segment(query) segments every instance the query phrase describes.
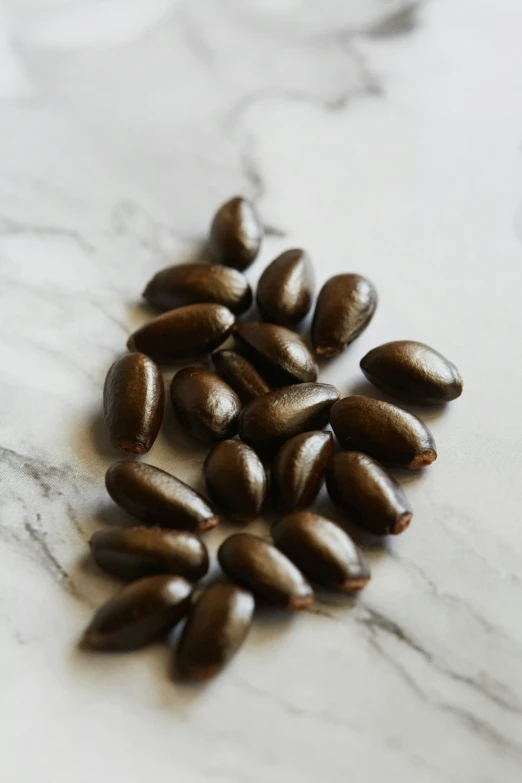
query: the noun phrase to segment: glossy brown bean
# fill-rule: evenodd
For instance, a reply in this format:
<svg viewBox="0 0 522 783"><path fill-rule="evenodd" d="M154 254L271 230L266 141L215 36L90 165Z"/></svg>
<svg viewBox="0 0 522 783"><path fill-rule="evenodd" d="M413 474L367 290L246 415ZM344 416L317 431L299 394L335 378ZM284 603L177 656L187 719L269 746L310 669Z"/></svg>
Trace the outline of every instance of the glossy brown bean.
<svg viewBox="0 0 522 783"><path fill-rule="evenodd" d="M263 235L263 229L253 203L246 199L241 197L235 197L222 205L215 214L211 225L209 239L209 250L213 260L217 263L242 270L249 266L257 256L261 246Z"/></svg>
<svg viewBox="0 0 522 783"><path fill-rule="evenodd" d="M335 387L328 384L304 383L277 389L250 403L244 408L240 417L239 428L240 437L258 452L264 455L274 454L287 440L305 431L322 428L327 424L330 409L339 397L339 392Z"/></svg>
<svg viewBox="0 0 522 783"><path fill-rule="evenodd" d="M240 440L225 440L216 446L207 456L203 470L208 494L212 502L222 515L233 522L248 523L259 516L266 498L267 490L267 479L264 467L254 450Z"/></svg>
<svg viewBox="0 0 522 783"><path fill-rule="evenodd" d="M189 612L193 587L183 577L167 575L156 575L141 579L128 585L99 609L82 637L81 646L86 649L101 651L122 651L138 649L159 639L171 629Z"/></svg>
<svg viewBox="0 0 522 783"><path fill-rule="evenodd" d="M213 442L232 437L237 433L238 421L242 408L241 402L235 391L217 374L201 367L186 367L179 371L172 380L170 391L173 407L180 423L196 437L205 442Z"/></svg>
<svg viewBox="0 0 522 783"><path fill-rule="evenodd" d="M247 357L272 384L280 386L295 383L316 381L317 375L317 365L312 355L305 344L295 332L278 325L257 322L239 324L234 330L234 335L240 346L242 351Z"/></svg>
<svg viewBox="0 0 522 783"><path fill-rule="evenodd" d="M336 455L329 464L326 476L327 489L332 500L340 512L356 524L377 535L398 534L407 529L412 517L412 510L408 500L401 487L389 473L376 461L367 455L359 452L347 451Z"/></svg>
<svg viewBox="0 0 522 783"><path fill-rule="evenodd" d="M253 299L251 289L245 277L237 270L218 264L193 263L171 266L158 272L148 283L143 294L144 298L151 304L168 310L196 303L213 303L223 305L237 315L244 313L250 308Z"/></svg>
<svg viewBox="0 0 522 783"><path fill-rule="evenodd" d="M316 514L302 511L290 514L277 521L272 527L272 536L277 547L292 560L310 581L327 588L348 592L360 590L368 583L371 575L368 563L364 555L344 530L329 520Z"/></svg>
<svg viewBox="0 0 522 783"><path fill-rule="evenodd" d="M274 506L280 513L287 513L308 508L315 499L323 483L327 464L334 452L334 442L331 432L313 431L300 434L287 441L278 452L272 465L271 476L272 498Z"/></svg>
<svg viewBox="0 0 522 783"><path fill-rule="evenodd" d="M361 369L370 382L392 396L404 401L425 405L446 403L459 397L462 393L463 381L455 365L435 350L422 343L406 340L387 343L375 348L365 355L360 363Z"/></svg>
<svg viewBox="0 0 522 783"><path fill-rule="evenodd" d="M238 352L230 350L221 350L212 354L212 360L215 370L236 392L244 404L269 392L271 388L266 381L250 362Z"/></svg>
<svg viewBox="0 0 522 783"><path fill-rule="evenodd" d="M306 579L291 561L271 544L258 537L245 533L239 533L231 536L223 542L218 551L218 560L223 570L231 580L251 591L258 600L292 611L302 610L308 607L314 600L313 591Z"/></svg>
<svg viewBox="0 0 522 783"><path fill-rule="evenodd" d="M343 448L365 452L374 457L385 464L415 470L429 465L437 458L436 445L431 433L423 422L411 413L390 403L364 396L354 395L341 400L333 406L330 415L330 421L335 434Z"/></svg>
<svg viewBox="0 0 522 783"><path fill-rule="evenodd" d="M310 260L306 252L300 249L292 249L281 254L265 269L259 280L257 288L257 304L263 320L290 328L295 327L308 313L312 304L313 290L313 274Z"/></svg>
<svg viewBox="0 0 522 783"><path fill-rule="evenodd" d="M93 559L103 570L120 578L132 580L156 574L171 574L181 576L190 581L196 581L203 577L208 570L209 564L208 550L203 542L196 536L185 531L166 530L162 528L141 527L115 527L98 531L91 537L90 544Z"/></svg>
<svg viewBox="0 0 522 783"><path fill-rule="evenodd" d="M156 439L162 422L164 410L164 386L162 377L155 363L147 356L141 353L135 352L125 355L113 363L106 377L103 398L105 423L109 431L111 442L117 449L141 455L149 451Z"/></svg>
<svg viewBox="0 0 522 783"><path fill-rule="evenodd" d="M142 462L121 461L111 465L106 474L106 488L112 499L122 508L133 516L150 525L196 532L203 532L217 525L219 520L206 500L184 482L160 469Z"/></svg>
<svg viewBox="0 0 522 783"><path fill-rule="evenodd" d="M320 291L316 305L312 327L312 342L317 355L328 358L341 352L362 333L371 321L377 305L377 293L371 282L358 274L340 274L329 279Z"/></svg>
<svg viewBox="0 0 522 783"><path fill-rule="evenodd" d="M216 676L239 650L245 640L250 629L254 608L254 599L251 593L231 584L219 584L208 586L201 595L192 609L182 634L176 656L177 669L181 678L188 681L204 681Z"/></svg>
<svg viewBox="0 0 522 783"><path fill-rule="evenodd" d="M199 303L185 306L162 314L139 329L128 339L128 349L142 352L161 364L173 364L184 360L197 358L213 351L227 338L235 321L233 313L227 308L221 305L209 303Z"/></svg>

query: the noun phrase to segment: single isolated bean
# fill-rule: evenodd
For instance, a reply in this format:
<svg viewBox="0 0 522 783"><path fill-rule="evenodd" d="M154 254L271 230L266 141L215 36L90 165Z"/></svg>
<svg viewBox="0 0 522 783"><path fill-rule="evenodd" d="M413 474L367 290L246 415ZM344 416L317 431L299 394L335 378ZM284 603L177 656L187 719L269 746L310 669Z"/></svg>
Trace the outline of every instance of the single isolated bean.
<svg viewBox="0 0 522 783"><path fill-rule="evenodd" d="M239 353L235 351L223 349L212 354L212 360L216 373L236 391L241 400L245 404L269 392L271 388L266 381L248 360Z"/></svg>
<svg viewBox="0 0 522 783"><path fill-rule="evenodd" d="M300 249L291 249L281 254L265 269L259 280L257 290L257 304L263 320L291 328L295 327L307 314L311 308L313 293L313 275L311 263L307 253Z"/></svg>
<svg viewBox="0 0 522 783"><path fill-rule="evenodd" d="M300 434L287 441L278 452L273 463L271 473L272 498L275 509L282 513L287 513L308 508L316 498L323 483L327 464L334 452L334 441L331 433L319 430Z"/></svg>
<svg viewBox="0 0 522 783"><path fill-rule="evenodd" d="M208 586L203 592L192 609L182 633L176 656L177 669L182 679L188 681L204 681L216 676L238 651L245 640L250 629L254 608L254 599L251 593L231 584L219 584Z"/></svg>
<svg viewBox="0 0 522 783"><path fill-rule="evenodd" d="M267 495L267 479L264 467L254 450L241 440L225 440L216 446L207 456L203 470L209 497L214 505L224 517L234 522L247 523L257 518L262 510Z"/></svg>
<svg viewBox="0 0 522 783"><path fill-rule="evenodd" d="M399 484L379 463L366 454L353 451L346 451L336 455L329 464L326 476L327 489L332 500L340 512L351 521L377 535L400 534L409 526L412 516L412 509L406 496Z"/></svg>
<svg viewBox="0 0 522 783"><path fill-rule="evenodd" d="M360 363L362 371L370 382L392 396L404 401L424 405L446 403L460 397L463 389L463 381L455 365L435 350L422 343L404 340L387 343L375 348L365 355Z"/></svg>
<svg viewBox="0 0 522 783"><path fill-rule="evenodd" d="M271 544L258 537L245 533L239 533L231 536L223 542L218 551L218 560L224 572L231 580L251 591L257 599L269 604L293 611L303 610L313 603L314 595L312 588L296 566L281 552Z"/></svg>
<svg viewBox="0 0 522 783"><path fill-rule="evenodd" d="M371 321L377 305L377 293L372 283L362 276L355 274L340 274L329 279L324 285L318 297L312 327L312 341L316 355L328 358L340 353L361 334Z"/></svg>
<svg viewBox="0 0 522 783"><path fill-rule="evenodd" d="M371 576L369 565L365 557L346 532L329 520L316 514L302 511L289 514L272 525L272 533L275 545L291 559L311 582L330 589L349 592L357 591L365 587Z"/></svg>
<svg viewBox="0 0 522 783"><path fill-rule="evenodd" d="M191 603L192 585L182 577L167 575L156 575L141 579L126 586L98 610L83 636L80 645L85 649L100 651L122 651L138 649L157 640L169 631L188 613Z"/></svg>
<svg viewBox="0 0 522 783"><path fill-rule="evenodd" d="M205 442L211 442L232 437L237 433L238 419L242 409L241 401L235 391L217 374L201 367L190 366L182 369L173 377L170 390L173 407L179 421L192 435Z"/></svg>
<svg viewBox="0 0 522 783"><path fill-rule="evenodd" d="M215 214L211 225L209 239L209 250L213 260L217 263L242 270L249 266L257 256L261 246L263 235L263 229L253 203L243 197L235 197L222 205Z"/></svg>
<svg viewBox="0 0 522 783"><path fill-rule="evenodd" d="M366 452L385 464L415 470L430 465L437 457L436 446L432 434L421 420L407 411L390 403L360 395L345 397L333 406L330 415L330 422L342 448Z"/></svg>
<svg viewBox="0 0 522 783"><path fill-rule="evenodd" d="M205 575L209 566L209 557L207 547L197 536L185 531L166 530L162 528L138 526L134 527L115 527L98 531L91 537L90 544L93 559L102 569L119 578L133 580L156 574L170 574L182 576L190 581L197 581Z"/></svg>
<svg viewBox="0 0 522 783"><path fill-rule="evenodd" d="M317 365L314 358L305 344L296 333L284 327L273 324L252 322L240 324L234 329L234 335L242 351L252 363L272 385L279 386L303 382L311 382L317 379Z"/></svg>
<svg viewBox="0 0 522 783"><path fill-rule="evenodd" d="M111 498L129 514L150 525L196 532L203 532L216 526L219 520L206 500L184 482L163 470L142 462L122 461L113 464L106 473L106 488Z"/></svg>
<svg viewBox="0 0 522 783"><path fill-rule="evenodd" d="M155 363L143 353L135 352L125 355L113 363L106 377L103 396L104 410L104 419L113 445L118 449L137 454L142 454L149 451L156 439L162 422L164 410L164 385L162 377Z"/></svg>

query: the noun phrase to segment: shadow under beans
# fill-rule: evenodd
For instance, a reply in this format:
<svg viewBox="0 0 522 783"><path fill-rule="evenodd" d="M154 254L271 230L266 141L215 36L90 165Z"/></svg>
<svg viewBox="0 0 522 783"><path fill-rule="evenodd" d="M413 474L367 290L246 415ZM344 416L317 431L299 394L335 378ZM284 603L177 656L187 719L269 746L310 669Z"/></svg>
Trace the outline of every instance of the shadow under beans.
<svg viewBox="0 0 522 783"><path fill-rule="evenodd" d="M447 409L448 404L443 403L436 405L420 405L403 401L384 392L379 389L364 378L352 385L346 396L361 395L370 397L391 403L408 411L416 416L426 423L432 422L438 419Z"/></svg>
<svg viewBox="0 0 522 783"><path fill-rule="evenodd" d="M102 457L114 460L127 458L131 459L134 455L132 453L124 452L112 445L107 428L105 424L102 409L92 413L87 417L86 432L90 445L95 452Z"/></svg>

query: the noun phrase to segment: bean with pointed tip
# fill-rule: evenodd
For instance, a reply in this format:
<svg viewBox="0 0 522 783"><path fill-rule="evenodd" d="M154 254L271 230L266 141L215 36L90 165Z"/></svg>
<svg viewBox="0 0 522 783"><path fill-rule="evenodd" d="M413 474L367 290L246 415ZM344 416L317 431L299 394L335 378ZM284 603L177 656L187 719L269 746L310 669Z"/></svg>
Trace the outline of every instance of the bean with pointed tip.
<svg viewBox="0 0 522 783"><path fill-rule="evenodd" d="M323 431L313 431L300 434L287 441L278 452L272 465L271 476L272 498L274 506L280 513L287 513L308 508L316 498L323 483L327 464L334 452L334 441L331 433Z"/></svg>
<svg viewBox="0 0 522 783"><path fill-rule="evenodd" d="M248 523L259 516L266 498L267 490L267 479L264 467L254 450L241 440L225 440L216 446L207 456L203 470L208 494L212 502L222 515L233 522Z"/></svg>
<svg viewBox="0 0 522 783"><path fill-rule="evenodd" d="M437 457L436 446L432 434L421 420L407 411L390 403L360 395L345 397L333 406L330 415L330 422L339 442L343 448L365 452L387 465L415 470L430 465Z"/></svg>
<svg viewBox="0 0 522 783"><path fill-rule="evenodd" d="M251 289L245 277L237 270L218 264L188 263L169 267L158 272L148 283L143 294L144 298L152 305L169 310L187 305L199 303L213 303L223 305L237 315L244 313L250 308L253 299Z"/></svg>
<svg viewBox="0 0 522 783"><path fill-rule="evenodd" d="M364 356L360 363L362 371L370 382L392 396L407 402L425 405L446 403L457 398L462 394L463 384L461 376L454 364L432 348L422 343L406 340L387 343L373 349Z"/></svg>
<svg viewBox="0 0 522 783"><path fill-rule="evenodd" d="M129 350L142 352L161 364L171 364L200 357L213 351L227 338L235 322L235 317L229 309L221 305L209 303L197 303L166 312L149 322L132 334L127 343Z"/></svg>
<svg viewBox="0 0 522 783"><path fill-rule="evenodd" d="M340 353L364 331L370 322L377 306L377 294L372 282L357 274L341 274L332 277L325 283L318 296L312 326L312 342L317 355L328 358Z"/></svg>
<svg viewBox="0 0 522 783"><path fill-rule="evenodd" d="M336 455L329 464L326 476L326 482L329 495L339 511L356 524L377 535L400 534L408 527L412 517L412 510L408 500L401 487L389 473L375 460L362 452L346 451Z"/></svg>
<svg viewBox="0 0 522 783"><path fill-rule="evenodd" d="M133 580L156 574L169 574L181 576L190 581L197 581L205 575L209 566L209 555L205 544L196 536L185 531L166 530L162 528L138 526L134 527L115 527L98 531L91 537L90 545L93 558L99 567L118 578Z"/></svg>
<svg viewBox="0 0 522 783"><path fill-rule="evenodd" d="M162 377L155 363L143 353L135 352L127 354L115 361L109 370L105 381L103 397L105 423L109 431L111 442L116 448L136 454L142 454L149 451L156 439L162 422L164 410L164 385Z"/></svg>
<svg viewBox="0 0 522 783"><path fill-rule="evenodd" d="M219 520L206 500L198 493L181 480L158 468L142 462L121 461L113 464L106 473L106 488L111 498L129 514L150 525L195 532L203 532L216 526Z"/></svg>
<svg viewBox="0 0 522 783"><path fill-rule="evenodd" d="M271 388L260 374L248 360L239 353L235 351L223 349L212 354L212 360L215 370L236 392L244 404L269 392Z"/></svg>
<svg viewBox="0 0 522 783"><path fill-rule="evenodd" d="M303 610L313 603L314 595L312 588L296 566L281 552L271 544L260 538L246 533L239 533L231 536L222 543L218 551L218 560L225 574L234 582L251 591L256 598L266 603L293 611Z"/></svg>
<svg viewBox="0 0 522 783"><path fill-rule="evenodd" d="M208 443L232 437L237 433L238 421L242 408L241 402L235 391L217 374L204 368L192 366L181 369L173 378L170 389L171 399L175 412L181 424L200 440Z"/></svg>
<svg viewBox="0 0 522 783"><path fill-rule="evenodd" d="M274 386L278 386L302 382L311 382L317 379L317 365L314 358L305 344L295 332L278 325L258 322L250 322L237 325L234 331L234 336L241 346L241 350L253 364Z"/></svg>
<svg viewBox="0 0 522 783"><path fill-rule="evenodd" d="M281 254L265 269L259 280L257 288L257 304L263 320L291 328L295 327L308 313L312 304L313 290L313 274L310 260L307 253L300 249L291 249Z"/></svg>
<svg viewBox="0 0 522 783"><path fill-rule="evenodd" d="M240 417L239 428L240 437L262 455L273 455L285 442L296 435L308 430L319 429L327 425L330 408L339 398L339 391L333 385L316 383L304 383L277 389L250 403L244 408Z"/></svg>
<svg viewBox="0 0 522 783"><path fill-rule="evenodd" d="M225 203L217 210L211 225L209 239L209 250L213 260L217 263L242 270L249 266L257 256L261 246L263 235L263 229L253 203L242 197L235 197Z"/></svg>
<svg viewBox="0 0 522 783"><path fill-rule="evenodd" d="M205 589L190 612L187 622L183 630L176 655L177 668L181 678L187 681L202 681L210 679L218 674L237 652L245 640L250 629L255 603L251 593L235 585L224 583L219 583L210 586Z"/></svg>
<svg viewBox="0 0 522 783"><path fill-rule="evenodd" d="M300 511L285 516L272 525L272 536L277 547L287 555L310 581L324 587L345 592L357 591L365 587L371 576L369 565L364 555L345 531L329 520L316 514Z"/></svg>
<svg viewBox="0 0 522 783"><path fill-rule="evenodd" d="M100 651L124 651L137 649L158 640L171 629L188 613L191 603L192 585L180 576L156 575L141 579L126 586L98 610L83 636L80 645L85 649Z"/></svg>

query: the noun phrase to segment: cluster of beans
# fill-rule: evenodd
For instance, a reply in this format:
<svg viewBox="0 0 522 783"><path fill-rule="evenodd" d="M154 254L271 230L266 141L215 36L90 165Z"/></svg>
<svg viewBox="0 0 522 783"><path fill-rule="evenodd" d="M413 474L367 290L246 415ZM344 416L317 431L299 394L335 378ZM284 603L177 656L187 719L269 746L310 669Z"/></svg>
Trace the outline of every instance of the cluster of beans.
<svg viewBox="0 0 522 783"><path fill-rule="evenodd" d="M164 412L164 382L157 365L173 365L209 356L214 367L186 366L174 375L169 393L179 423L196 438L212 446L203 467L208 500L175 476L141 461L119 460L107 470L106 488L113 501L140 522L135 526L99 530L91 539L92 557L102 569L130 583L98 610L81 641L85 648L99 650L133 650L166 636L180 620L187 618L176 649L177 672L185 680L204 680L216 675L237 651L247 635L257 601L291 611L307 609L314 601L314 586L345 592L361 590L371 578L368 562L345 528L310 510L325 480L329 495L349 529L360 527L378 536L403 533L413 516L407 497L386 468L392 466L416 470L432 463L437 456L433 435L419 418L390 402L359 395L341 398L335 386L318 382L317 356L327 358L339 354L369 325L378 301L373 283L358 274L339 274L327 281L318 295L311 330L312 352L295 330L313 306L314 277L310 260L304 250L288 250L273 261L262 274L257 289L258 322L235 323L253 304L252 292L242 272L258 255L264 232L252 203L238 196L219 208L211 225L208 246L211 262L173 266L159 272L148 284L143 295L149 303L166 311L130 336L127 353L110 367L104 389L104 417L113 446L133 454L148 453L158 435ZM363 373L374 385L396 399L427 405L450 402L462 393L462 380L454 365L427 345L411 341L397 341L374 348L360 361ZM225 519L242 526L257 518L270 503L276 520L271 527L272 542L241 531L223 541L216 555L224 575L199 589L193 587L209 570L209 553L201 535ZM231 334L235 341L232 348L217 350ZM330 423L338 443L325 428Z"/></svg>

